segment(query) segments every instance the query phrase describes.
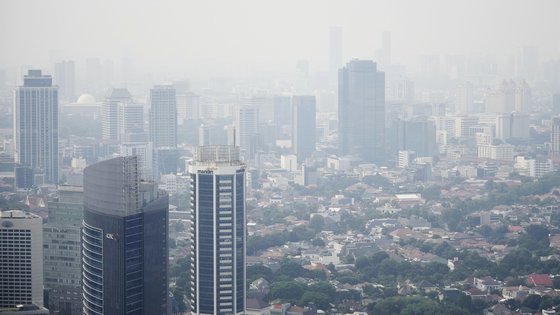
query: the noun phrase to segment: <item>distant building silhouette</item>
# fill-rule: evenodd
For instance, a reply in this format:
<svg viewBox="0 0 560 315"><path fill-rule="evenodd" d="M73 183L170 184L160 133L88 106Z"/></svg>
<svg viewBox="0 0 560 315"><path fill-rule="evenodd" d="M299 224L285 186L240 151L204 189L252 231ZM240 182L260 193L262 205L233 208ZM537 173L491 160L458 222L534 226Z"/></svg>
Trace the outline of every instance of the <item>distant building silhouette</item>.
<svg viewBox="0 0 560 315"><path fill-rule="evenodd" d="M375 62L368 60L352 60L346 66L339 70L338 133L339 155L352 155L366 162L382 163L385 157L385 73L377 71Z"/></svg>

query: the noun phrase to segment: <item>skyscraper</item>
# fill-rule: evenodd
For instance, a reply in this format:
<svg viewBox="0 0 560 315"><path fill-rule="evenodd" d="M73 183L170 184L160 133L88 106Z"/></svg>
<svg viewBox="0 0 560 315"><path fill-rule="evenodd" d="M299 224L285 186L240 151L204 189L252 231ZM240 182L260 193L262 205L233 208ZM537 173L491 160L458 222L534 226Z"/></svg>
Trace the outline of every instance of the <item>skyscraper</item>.
<svg viewBox="0 0 560 315"><path fill-rule="evenodd" d="M119 102L117 105L117 139L121 142L132 142L145 141L147 137L144 132L144 109L142 105L131 102Z"/></svg>
<svg viewBox="0 0 560 315"><path fill-rule="evenodd" d="M174 148L177 146L177 106L175 89L171 86L156 86L150 90L150 101L151 105L150 114L150 124L149 128L150 132L150 140L155 148L169 147Z"/></svg>
<svg viewBox="0 0 560 315"><path fill-rule="evenodd" d="M58 190L58 196L48 204L49 213L48 220L43 229L44 269L45 303L49 310L58 312L62 315L75 315L82 314L81 266L81 229L83 217L83 188L74 186L60 186Z"/></svg>
<svg viewBox="0 0 560 315"><path fill-rule="evenodd" d="M119 103L128 103L132 102L132 98L130 94L127 89L121 88L112 89L111 93L104 101L102 105L102 138L108 140L119 140L119 133L118 129L119 121L118 116L119 111L118 108Z"/></svg>
<svg viewBox="0 0 560 315"><path fill-rule="evenodd" d="M342 54L342 28L338 26L331 26L330 29L329 41L330 47L330 68L331 72L336 73L342 64L343 57Z"/></svg>
<svg viewBox="0 0 560 315"><path fill-rule="evenodd" d="M24 76L24 85L17 87L14 93L14 138L16 162L24 166L43 173L46 183L56 184L58 180L58 88L52 85L52 79L50 75L43 75L41 70L29 70L28 74Z"/></svg>
<svg viewBox="0 0 560 315"><path fill-rule="evenodd" d="M293 120L292 125L292 144L293 152L297 157L299 163L303 162L307 158L315 151L316 139L316 104L314 96L292 96L292 116Z"/></svg>
<svg viewBox="0 0 560 315"><path fill-rule="evenodd" d="M551 142L551 152L554 157L560 157L560 117L555 117L552 119Z"/></svg>
<svg viewBox="0 0 560 315"><path fill-rule="evenodd" d="M365 60L352 60L343 68L339 70L338 133L339 155L353 155L367 162L380 162L384 161L385 150L384 146L385 134L385 76L383 72L377 71L376 65L373 61Z"/></svg>
<svg viewBox="0 0 560 315"><path fill-rule="evenodd" d="M191 276L193 280L191 288L191 306L193 314L245 314L246 287L246 220L245 197L245 167L240 160L238 147L228 146L207 146L198 148L194 161L189 167L189 171L191 178L191 247L193 251L191 258Z"/></svg>
<svg viewBox="0 0 560 315"><path fill-rule="evenodd" d="M68 101L74 101L75 93L75 66L74 61L68 60L70 61L63 61L55 64L54 82L59 88L59 95L61 99Z"/></svg>
<svg viewBox="0 0 560 315"><path fill-rule="evenodd" d="M252 159L257 151L258 139L259 108L253 106L245 105L239 107L236 112L236 143L241 149L243 156L247 159Z"/></svg>
<svg viewBox="0 0 560 315"><path fill-rule="evenodd" d="M291 125L292 115L291 101L289 96L274 96L272 101L273 103L273 121L276 128L276 138L280 139L284 138L284 134L287 134L290 130L285 127Z"/></svg>
<svg viewBox="0 0 560 315"><path fill-rule="evenodd" d="M167 314L168 296L168 199L166 192L158 191L154 182L146 182L141 180L138 160L136 156L114 158L91 165L84 170L84 214L82 240L83 302L83 314L123 314L162 315Z"/></svg>
<svg viewBox="0 0 560 315"><path fill-rule="evenodd" d="M22 304L34 304L38 306L43 306L43 247L42 218L36 215L18 210L7 210L0 212L0 308L11 307Z"/></svg>
<svg viewBox="0 0 560 315"><path fill-rule="evenodd" d="M397 151L414 151L418 157L432 157L437 155L436 134L436 127L434 122L429 120L424 115L410 120L404 121L400 121L396 124L397 132Z"/></svg>

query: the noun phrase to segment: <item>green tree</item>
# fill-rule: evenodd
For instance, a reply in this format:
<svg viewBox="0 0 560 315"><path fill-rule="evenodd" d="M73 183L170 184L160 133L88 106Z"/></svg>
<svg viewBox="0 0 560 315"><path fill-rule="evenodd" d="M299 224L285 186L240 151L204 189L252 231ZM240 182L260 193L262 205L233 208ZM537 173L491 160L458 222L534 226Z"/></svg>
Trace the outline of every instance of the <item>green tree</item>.
<svg viewBox="0 0 560 315"><path fill-rule="evenodd" d="M299 283L295 281L278 281L280 282L275 282L271 284L270 293L271 299L281 299L281 300L293 303L297 303L303 295L307 288L306 285Z"/></svg>
<svg viewBox="0 0 560 315"><path fill-rule="evenodd" d="M324 220L323 216L316 214L310 219L309 223L309 227L314 231L317 233L321 231L322 231L323 228L325 224L325 220Z"/></svg>
<svg viewBox="0 0 560 315"><path fill-rule="evenodd" d="M315 305L320 309L327 310L331 307L329 307L330 299L328 295L324 293L317 291L306 291L301 297L301 298L298 303L298 304L302 306L306 306L310 303L315 303Z"/></svg>

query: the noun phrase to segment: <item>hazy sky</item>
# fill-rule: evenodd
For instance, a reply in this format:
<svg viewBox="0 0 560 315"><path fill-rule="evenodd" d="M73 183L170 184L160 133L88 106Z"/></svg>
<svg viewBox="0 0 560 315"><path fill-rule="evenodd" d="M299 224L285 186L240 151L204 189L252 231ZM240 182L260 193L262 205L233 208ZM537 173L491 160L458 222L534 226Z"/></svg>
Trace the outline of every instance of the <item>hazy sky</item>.
<svg viewBox="0 0 560 315"><path fill-rule="evenodd" d="M309 59L313 70L327 67L329 26L334 25L343 27L344 57L345 61L354 57L373 58L375 50L380 47L382 30L392 31L393 62L409 64L415 62L420 54L495 54L499 56L514 55L521 45L537 45L542 59L560 56L560 0L437 0L343 1L307 0L271 1L266 0L230 1L146 1L14 0L1 0L0 5L0 67L13 67L24 63L42 67L62 58L80 61L88 57L119 60L125 56L131 57L135 66L168 72L174 68L202 73L209 72L248 70L277 70L294 67L297 59Z"/></svg>

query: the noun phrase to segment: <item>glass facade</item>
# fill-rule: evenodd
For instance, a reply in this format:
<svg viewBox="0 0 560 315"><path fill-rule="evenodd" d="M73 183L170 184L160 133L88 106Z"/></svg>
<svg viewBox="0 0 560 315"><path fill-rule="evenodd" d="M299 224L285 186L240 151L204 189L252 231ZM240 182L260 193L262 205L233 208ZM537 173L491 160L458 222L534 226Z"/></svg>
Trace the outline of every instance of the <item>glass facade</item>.
<svg viewBox="0 0 560 315"><path fill-rule="evenodd" d="M191 305L194 314L239 314L245 312L245 233L245 171L243 166L229 167L217 171L201 170L191 174L191 194L192 198L191 211L191 239L192 245L191 274L192 284Z"/></svg>

